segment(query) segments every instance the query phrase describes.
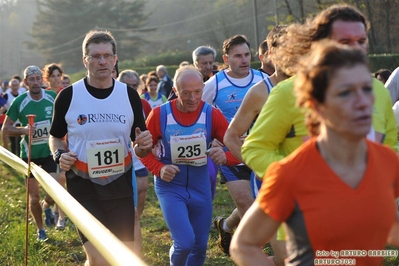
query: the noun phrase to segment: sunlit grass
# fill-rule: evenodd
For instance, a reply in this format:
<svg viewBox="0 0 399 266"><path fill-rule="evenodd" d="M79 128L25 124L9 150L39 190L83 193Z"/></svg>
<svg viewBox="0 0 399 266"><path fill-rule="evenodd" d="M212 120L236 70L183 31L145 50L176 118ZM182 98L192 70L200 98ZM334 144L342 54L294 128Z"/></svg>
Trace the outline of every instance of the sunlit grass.
<svg viewBox="0 0 399 266"><path fill-rule="evenodd" d="M0 162L0 259L0 265L12 266L25 264L25 203L26 197L23 176ZM47 234L50 239L45 242L36 242L36 229L31 219L29 225L29 246L28 257L30 266L55 265L84 265L85 255L81 247L75 227L69 220L64 231L58 231L53 228L47 229ZM150 176L147 201L141 221L143 237L143 259L148 265L163 266L169 265L169 251L172 241L155 195L152 178ZM208 266L221 265L235 265L231 259L220 251L217 245L217 232L212 225L209 237L206 264ZM216 197L214 201L213 216L228 216L234 208L232 201L225 186L218 185ZM385 259L384 265L389 266L399 265L399 258L390 257ZM265 246L264 251L269 252L269 247Z"/></svg>

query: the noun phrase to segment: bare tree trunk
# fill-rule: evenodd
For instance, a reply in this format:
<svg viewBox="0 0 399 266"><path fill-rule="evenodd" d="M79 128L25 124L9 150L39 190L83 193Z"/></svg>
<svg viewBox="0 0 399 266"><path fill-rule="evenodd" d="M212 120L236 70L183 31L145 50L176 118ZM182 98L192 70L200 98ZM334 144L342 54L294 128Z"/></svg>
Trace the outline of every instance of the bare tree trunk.
<svg viewBox="0 0 399 266"><path fill-rule="evenodd" d="M386 34L387 38L388 52L391 53L392 53L391 39L390 34L390 24L391 26L390 19L390 11L391 6L390 4L390 0L385 0L386 5L385 10L386 14L385 18L386 28Z"/></svg>
<svg viewBox="0 0 399 266"><path fill-rule="evenodd" d="M376 41L376 37L374 31L372 15L370 3L369 1L365 1L367 13L367 16L369 20L370 24L370 35L371 39L369 43L370 52L374 53L374 46L377 42Z"/></svg>
<svg viewBox="0 0 399 266"><path fill-rule="evenodd" d="M304 10L304 5L303 0L298 0L299 9L300 11L300 15L301 19L299 20L303 23L304 22L306 18Z"/></svg>
<svg viewBox="0 0 399 266"><path fill-rule="evenodd" d="M287 8L287 9L289 16L292 16L290 17L295 18L290 5L288 1L289 0L284 0L285 4L285 5Z"/></svg>
<svg viewBox="0 0 399 266"><path fill-rule="evenodd" d="M323 8L323 3L322 5L321 0L316 0L316 4L318 8L318 9L320 12Z"/></svg>
<svg viewBox="0 0 399 266"><path fill-rule="evenodd" d="M259 46L258 30L258 26L257 11L257 5L256 0L253 0L253 9L254 25L254 39L255 41L254 46L255 48Z"/></svg>
<svg viewBox="0 0 399 266"><path fill-rule="evenodd" d="M373 53L375 49L374 50L375 38L376 40L373 30L373 21L371 15L371 9L370 4L368 0L365 0L367 15L367 17L370 23L369 39L369 52L372 53ZM363 5L363 1L359 0L354 0L356 6L359 10L363 9L360 7Z"/></svg>

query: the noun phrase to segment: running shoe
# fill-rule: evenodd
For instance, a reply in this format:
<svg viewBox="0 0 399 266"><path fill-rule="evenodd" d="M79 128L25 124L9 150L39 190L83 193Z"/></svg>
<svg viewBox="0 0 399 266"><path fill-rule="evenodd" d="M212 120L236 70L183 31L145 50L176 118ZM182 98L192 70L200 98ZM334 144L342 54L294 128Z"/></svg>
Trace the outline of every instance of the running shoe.
<svg viewBox="0 0 399 266"><path fill-rule="evenodd" d="M46 233L44 229L40 230L38 230L38 235L37 240L39 241L43 241L47 240L47 237Z"/></svg>
<svg viewBox="0 0 399 266"><path fill-rule="evenodd" d="M225 219L226 218L220 217L216 217L214 220L214 224L219 233L218 241L218 245L219 247L225 254L230 255L229 253L229 249L231 241L233 234L229 232L224 231L223 228L223 223Z"/></svg>
<svg viewBox="0 0 399 266"><path fill-rule="evenodd" d="M52 212L51 208L49 208L45 209L44 206L44 199L42 202L42 207L44 211L45 215L45 223L47 227L51 227L51 226L55 225L54 216Z"/></svg>
<svg viewBox="0 0 399 266"><path fill-rule="evenodd" d="M65 227L65 219L58 219L57 225L56 226L56 230L63 230Z"/></svg>

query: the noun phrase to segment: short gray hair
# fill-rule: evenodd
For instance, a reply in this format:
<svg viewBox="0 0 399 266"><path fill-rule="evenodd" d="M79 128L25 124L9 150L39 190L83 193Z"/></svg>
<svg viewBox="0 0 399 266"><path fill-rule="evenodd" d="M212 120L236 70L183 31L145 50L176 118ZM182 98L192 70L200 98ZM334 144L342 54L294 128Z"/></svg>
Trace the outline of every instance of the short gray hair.
<svg viewBox="0 0 399 266"><path fill-rule="evenodd" d="M138 82L140 83L141 81L139 77L139 74L134 70L133 70L127 69L129 70L125 70L120 73L117 79L119 81L124 82L124 78L127 77L135 77Z"/></svg>
<svg viewBox="0 0 399 266"><path fill-rule="evenodd" d="M174 87L178 88L177 87L177 85L181 83L178 82L180 77L183 73L190 72L198 74L199 77L202 81L202 75L198 69L191 65L187 65L189 66L184 66L180 68L177 69L175 73L173 81Z"/></svg>
<svg viewBox="0 0 399 266"><path fill-rule="evenodd" d="M199 46L193 51L192 55L193 61L193 63L197 62L199 56L203 56L205 55L212 54L214 59L215 59L217 54L216 50L209 46Z"/></svg>
<svg viewBox="0 0 399 266"><path fill-rule="evenodd" d="M168 73L166 67L163 65L158 65L156 68L156 72L161 71L163 71L166 75Z"/></svg>

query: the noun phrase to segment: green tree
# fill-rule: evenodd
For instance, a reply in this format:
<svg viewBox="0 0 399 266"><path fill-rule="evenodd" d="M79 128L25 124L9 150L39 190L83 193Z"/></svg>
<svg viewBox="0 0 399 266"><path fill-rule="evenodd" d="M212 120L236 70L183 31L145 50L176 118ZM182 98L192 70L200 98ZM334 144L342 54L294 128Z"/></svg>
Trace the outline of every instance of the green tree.
<svg viewBox="0 0 399 266"><path fill-rule="evenodd" d="M105 0L37 0L38 13L32 27L31 34L33 41L28 44L29 48L37 50L44 55L47 63L53 62L62 63L64 68L69 72L75 71L82 68L82 59L81 45L85 35L89 31L93 29L110 30L113 34L118 44L118 48L117 52L120 59L133 59L139 52L139 47L144 43L139 29L143 27L146 23L147 17L144 13L145 0L139 0L130 1L126 0L115 0L111 1Z"/></svg>
<svg viewBox="0 0 399 266"><path fill-rule="evenodd" d="M140 53L140 48L145 42L142 37L143 33L148 30L144 29L148 15L144 15L144 9L145 1L143 0L128 1L124 0L116 0L110 1L104 0L104 5L100 11L99 17L107 17L107 19L98 23L99 28L110 30L117 41L118 47L118 56L120 60L125 60L134 59ZM93 1L97 3L97 0Z"/></svg>

